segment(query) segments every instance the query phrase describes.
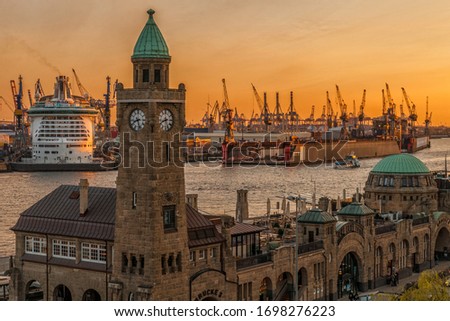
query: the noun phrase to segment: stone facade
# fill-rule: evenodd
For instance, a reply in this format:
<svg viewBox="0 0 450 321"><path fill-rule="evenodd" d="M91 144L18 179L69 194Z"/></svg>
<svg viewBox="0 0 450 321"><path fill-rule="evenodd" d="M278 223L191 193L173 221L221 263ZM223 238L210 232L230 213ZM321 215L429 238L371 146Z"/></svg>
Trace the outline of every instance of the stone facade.
<svg viewBox="0 0 450 321"><path fill-rule="evenodd" d="M16 256L10 272L12 277L11 298L15 300L32 300L36 281L44 300L315 300L336 300L350 293L372 289L393 280L393 276L403 277L434 266L437 260L447 259L450 246L450 214L438 210L437 204L448 204L438 199L438 195L448 195L448 191L438 189L430 175L382 175L371 173L366 184L366 204L353 203L334 213L314 208L294 218L299 224L285 228L298 242L279 239L263 248L258 244L261 231L227 217L202 216L194 210L188 222L188 209L197 207L197 195L189 195L186 202L183 164L180 159L180 135L185 123L185 88L182 83L175 89L169 89L168 76L170 57L166 49L163 56L145 56L147 46L140 43L140 57L133 59L134 85L130 90L118 85L117 123L120 131L122 162L118 172L116 191L98 190L97 203L103 206L88 207L92 204L87 181L81 184L81 195L72 190L52 196L23 213L13 230L16 234ZM73 207L74 203L81 204L70 219L75 229L65 227L66 217L51 218L44 204L64 204L63 212ZM247 191L238 191L237 212L240 221L248 217ZM105 214L102 210L112 198L115 194L115 207ZM97 235L97 239L82 233L85 229ZM243 250L234 256L232 249L238 246ZM88 221L96 215L105 222ZM167 126L167 115L171 115L171 126ZM383 209L377 213L380 199ZM402 199L406 195L420 198ZM414 206L419 199L422 207ZM154 12L149 10L151 21ZM208 237L207 232L215 231Z"/></svg>

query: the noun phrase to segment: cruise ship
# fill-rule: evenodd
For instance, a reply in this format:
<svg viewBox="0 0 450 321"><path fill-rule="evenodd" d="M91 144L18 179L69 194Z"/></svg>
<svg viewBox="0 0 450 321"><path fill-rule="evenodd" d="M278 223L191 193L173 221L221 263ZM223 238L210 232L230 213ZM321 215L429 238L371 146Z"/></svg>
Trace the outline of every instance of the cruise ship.
<svg viewBox="0 0 450 321"><path fill-rule="evenodd" d="M31 125L31 158L23 157L19 160L11 163L12 170L21 171L95 171L113 169L114 161L94 158L95 136L95 122L98 112L95 108L90 106L89 101L84 97L72 95L69 78L65 76L57 76L53 95L40 97L28 111L28 115Z"/></svg>

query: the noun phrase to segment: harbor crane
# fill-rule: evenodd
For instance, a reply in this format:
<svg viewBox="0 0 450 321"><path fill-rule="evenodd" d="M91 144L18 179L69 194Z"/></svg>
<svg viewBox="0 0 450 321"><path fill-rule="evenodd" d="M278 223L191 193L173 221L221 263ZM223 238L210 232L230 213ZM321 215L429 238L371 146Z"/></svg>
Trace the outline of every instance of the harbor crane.
<svg viewBox="0 0 450 321"><path fill-rule="evenodd" d="M230 106L227 89L225 79L222 79L223 86L224 100L225 113L224 116L225 126L226 124L224 142L226 144L235 142L234 135L233 116L233 112Z"/></svg>
<svg viewBox="0 0 450 321"><path fill-rule="evenodd" d="M388 134L392 137L396 136L395 135L397 119L396 112L396 105L394 102L390 92L389 85L385 82L386 88L386 97L388 106L387 113L387 117L386 121L388 122Z"/></svg>
<svg viewBox="0 0 450 321"><path fill-rule="evenodd" d="M425 124L425 134L428 135L429 135L429 127L431 123L432 113L432 111L429 115L428 106L428 95L426 98L426 107Z"/></svg>
<svg viewBox="0 0 450 321"><path fill-rule="evenodd" d="M311 112L309 118L310 121L313 122L315 118L315 105L312 105L311 110Z"/></svg>
<svg viewBox="0 0 450 321"><path fill-rule="evenodd" d="M365 117L364 111L365 107L366 99L366 89L364 89L363 92L363 94L359 110L358 119L360 123L364 121Z"/></svg>
<svg viewBox="0 0 450 321"><path fill-rule="evenodd" d="M298 116L295 109L293 99L293 93L291 90L290 94L290 98L289 113L289 124L291 132L293 131L294 123L294 121L296 125L296 129L297 131L299 117Z"/></svg>
<svg viewBox="0 0 450 321"><path fill-rule="evenodd" d="M12 113L13 117L13 122L14 120L14 108L12 107L11 106L5 99L3 96L0 96L0 112L2 107L1 101L3 101L8 108Z"/></svg>
<svg viewBox="0 0 450 321"><path fill-rule="evenodd" d="M269 128L272 123L270 119L270 113L269 108L267 102L267 95L265 91L264 93L264 97L263 114L262 114L264 121L264 123L266 127L266 132L270 131L269 130Z"/></svg>
<svg viewBox="0 0 450 321"><path fill-rule="evenodd" d="M24 114L26 111L23 104L23 88L22 79L23 79L21 75L19 75L19 89L17 90L16 84L14 80L10 80L11 89L14 101L15 108L14 112L15 118L15 146L17 150L19 150L26 146L26 132L24 118Z"/></svg>
<svg viewBox="0 0 450 321"><path fill-rule="evenodd" d="M413 129L418 118L418 116L416 112L416 107L407 94L405 89L402 86L402 92L405 99L406 104L408 109L410 122L411 129L413 130Z"/></svg>
<svg viewBox="0 0 450 321"><path fill-rule="evenodd" d="M90 94L89 93L86 89L82 84L75 70L72 67L72 71L74 75L76 83L80 93L84 98L88 100L90 98Z"/></svg>
<svg viewBox="0 0 450 321"><path fill-rule="evenodd" d="M278 125L282 125L282 122L284 118L284 114L283 114L281 106L279 100L279 94L280 93L276 92L276 105L274 113L275 119L277 121Z"/></svg>
<svg viewBox="0 0 450 321"><path fill-rule="evenodd" d="M45 94L43 88L41 84L40 79L38 79L35 84L35 100L36 102L40 100L41 98L45 96Z"/></svg>
<svg viewBox="0 0 450 321"><path fill-rule="evenodd" d="M105 100L99 100L92 97L88 91L83 85L80 80L75 70L72 68L76 83L80 93L85 99L89 101L90 106L96 108L99 112L101 119L99 126L103 128L105 133L109 137L110 133L110 129L111 109L115 102L115 97L118 80L115 81L112 91L113 93L113 99L111 99L111 79L108 75L106 78L106 92L103 96Z"/></svg>
<svg viewBox="0 0 450 321"><path fill-rule="evenodd" d="M348 123L347 106L342 98L338 85L336 85L337 98L341 113L341 114L340 118L342 123L342 127L341 138L345 139L348 138L347 121Z"/></svg>
<svg viewBox="0 0 450 321"><path fill-rule="evenodd" d="M327 114L327 127L329 128L336 127L337 125L333 119L334 117L334 112L332 104L329 96L329 92L327 91L326 90L326 94L327 102L326 100Z"/></svg>
<svg viewBox="0 0 450 321"><path fill-rule="evenodd" d="M252 84L251 83L253 91L253 92L258 105L260 110L260 114L261 118L262 118L267 130L268 126L272 125L271 124L270 117L270 112L269 107L268 107L266 98L265 98L263 103L254 85ZM264 96L266 96L266 93L264 93Z"/></svg>
<svg viewBox="0 0 450 321"><path fill-rule="evenodd" d="M326 120L326 105L323 105L322 110L322 111L321 115L320 120L324 121L322 120Z"/></svg>

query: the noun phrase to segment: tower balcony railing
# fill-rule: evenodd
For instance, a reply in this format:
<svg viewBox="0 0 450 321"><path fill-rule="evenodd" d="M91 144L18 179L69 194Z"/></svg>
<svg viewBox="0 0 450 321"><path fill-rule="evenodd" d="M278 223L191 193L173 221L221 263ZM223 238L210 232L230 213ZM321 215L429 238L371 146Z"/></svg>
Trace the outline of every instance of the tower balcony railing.
<svg viewBox="0 0 450 321"><path fill-rule="evenodd" d="M396 225L394 224L389 224L387 225L379 226L375 228L375 234L378 235L382 234L396 231Z"/></svg>
<svg viewBox="0 0 450 321"><path fill-rule="evenodd" d="M236 267L238 270L249 267L257 265L264 263L269 262L272 260L272 256L270 252L266 253L241 259L236 260Z"/></svg>
<svg viewBox="0 0 450 321"><path fill-rule="evenodd" d="M413 219L412 224L413 226L429 223L429 218L425 216L426 217L422 217Z"/></svg>
<svg viewBox="0 0 450 321"><path fill-rule="evenodd" d="M324 244L323 240L319 240L319 241L312 242L310 243L302 244L298 246L298 254L302 254L318 250L324 249Z"/></svg>

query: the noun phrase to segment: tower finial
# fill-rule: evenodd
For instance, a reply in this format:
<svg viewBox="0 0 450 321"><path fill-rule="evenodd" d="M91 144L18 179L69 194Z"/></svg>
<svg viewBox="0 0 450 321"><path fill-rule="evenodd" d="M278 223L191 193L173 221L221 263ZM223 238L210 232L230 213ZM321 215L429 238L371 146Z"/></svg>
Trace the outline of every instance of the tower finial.
<svg viewBox="0 0 450 321"><path fill-rule="evenodd" d="M150 18L152 17L155 12L153 9L150 9L146 12L148 13Z"/></svg>

